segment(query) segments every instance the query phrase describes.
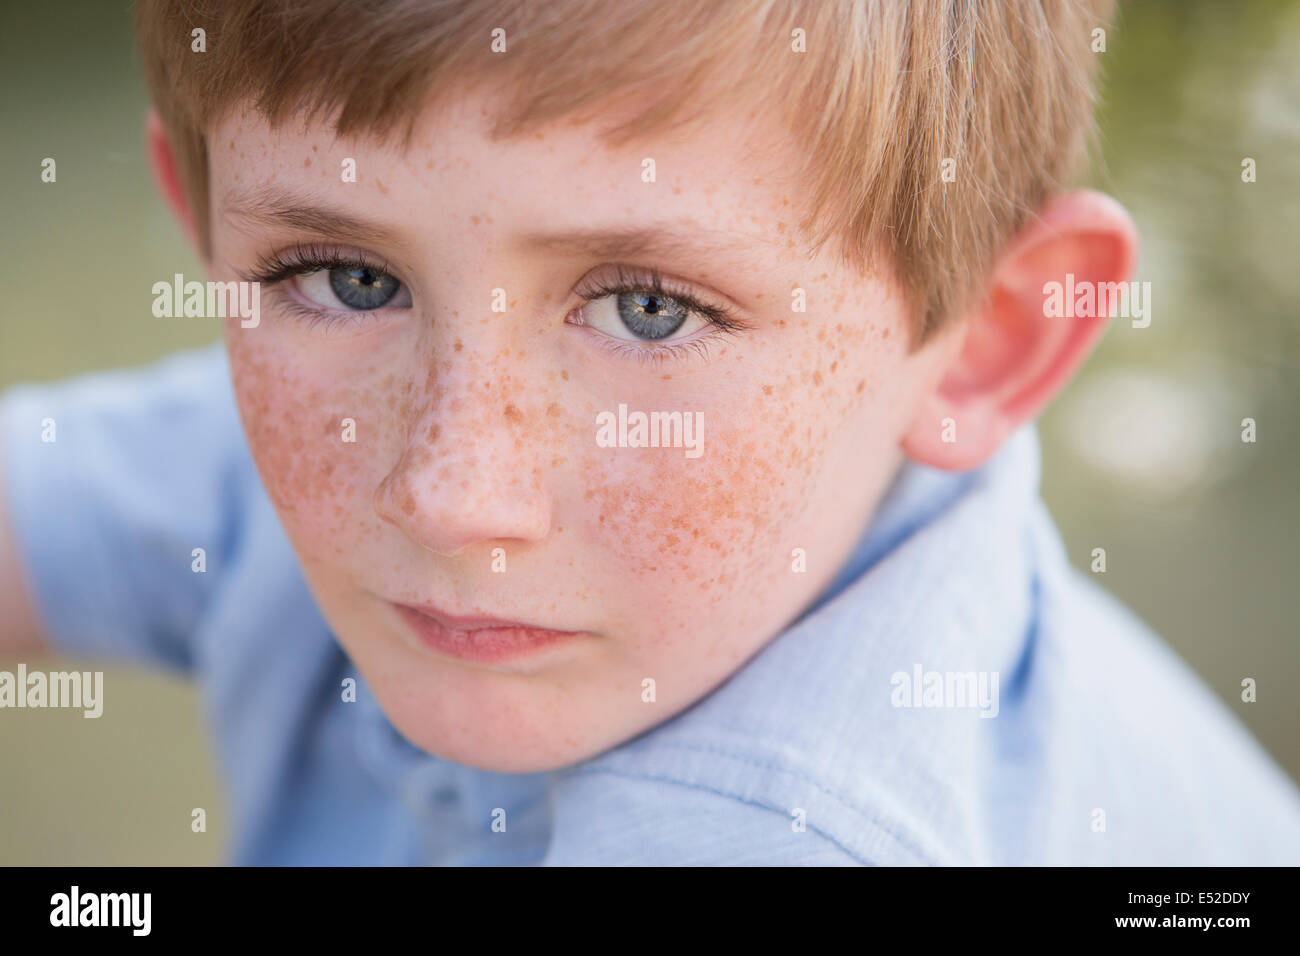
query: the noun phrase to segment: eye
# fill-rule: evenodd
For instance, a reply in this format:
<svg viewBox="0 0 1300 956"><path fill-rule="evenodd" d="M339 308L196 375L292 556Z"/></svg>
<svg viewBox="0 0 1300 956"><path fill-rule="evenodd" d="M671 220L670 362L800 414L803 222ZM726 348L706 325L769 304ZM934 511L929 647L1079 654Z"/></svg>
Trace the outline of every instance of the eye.
<svg viewBox="0 0 1300 956"><path fill-rule="evenodd" d="M394 276L368 265L358 264L338 264L331 268L299 273L291 279L300 295L321 308L336 311L369 311L384 307L411 307L410 291Z"/></svg>
<svg viewBox="0 0 1300 956"><path fill-rule="evenodd" d="M610 293L591 300L581 310L583 323L614 338L633 341L660 342L687 337L710 324L707 317L695 311L688 302L656 290L633 290Z"/></svg>
<svg viewBox="0 0 1300 956"><path fill-rule="evenodd" d="M632 343L619 348L662 358L681 346L701 346L714 332L739 332L749 327L724 305L715 303L675 281L665 280L657 269L644 269L620 264L586 277L574 290L586 303L572 312L566 321L590 328L603 335L610 344Z"/></svg>

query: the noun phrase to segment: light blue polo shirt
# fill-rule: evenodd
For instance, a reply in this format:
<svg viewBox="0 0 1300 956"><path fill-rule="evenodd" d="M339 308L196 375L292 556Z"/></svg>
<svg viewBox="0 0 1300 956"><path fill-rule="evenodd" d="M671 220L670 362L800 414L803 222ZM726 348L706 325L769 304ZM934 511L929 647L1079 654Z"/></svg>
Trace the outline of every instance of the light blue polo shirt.
<svg viewBox="0 0 1300 956"><path fill-rule="evenodd" d="M1071 568L1038 491L1039 451L1033 428L1023 428L985 468L958 475L907 465L850 560L815 606L720 687L676 717L593 759L557 772L517 775L482 772L420 752L394 730L317 611L249 457L233 404L224 352L214 347L171 357L155 367L9 391L0 410L9 511L40 617L55 647L77 656L164 666L197 680L232 815L230 861L251 864L1300 864L1300 793L1234 716L1171 651L1105 593ZM345 677L358 679L358 701L342 700ZM190 570L195 547L206 550L206 573ZM54 443L40 441L46 418L57 423Z"/></svg>

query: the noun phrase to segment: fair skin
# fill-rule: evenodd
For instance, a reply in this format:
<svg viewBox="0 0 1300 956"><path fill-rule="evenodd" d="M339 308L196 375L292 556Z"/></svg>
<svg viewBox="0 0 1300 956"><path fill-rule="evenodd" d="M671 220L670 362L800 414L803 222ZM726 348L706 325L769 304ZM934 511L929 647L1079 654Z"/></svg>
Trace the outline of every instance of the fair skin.
<svg viewBox="0 0 1300 956"><path fill-rule="evenodd" d="M1105 321L1043 319L1041 285L1069 271L1097 282L1129 279L1137 250L1132 222L1115 202L1089 191L1059 197L1003 251L982 304L913 351L900 289L891 275L858 275L837 262L830 245L812 256L793 232L801 194L781 132L739 115L614 149L600 144L592 127L567 123L498 143L484 131L491 104L468 98L453 111L421 115L410 151L335 137L326 127L272 129L259 117L235 109L209 130L212 279L247 278L260 260L296 246L331 245L387 267L398 291L384 308L358 312L331 295L327 272L262 287L260 326L225 325L234 385L251 452L325 617L395 726L419 748L467 765L513 773L577 763L667 719L715 689L815 600L850 552L903 459L950 470L978 466L1061 388L1104 330ZM581 633L574 640L502 663L464 662L416 641L391 601ZM727 309L739 327L723 333L694 315L658 346L640 339L621 321L618 296L583 297L616 265L661 272L666 287ZM622 404L633 410L702 412L703 455L687 459L680 448L599 448L595 417ZM160 190L193 240L193 219L160 124L151 117L147 135ZM609 239L584 249L554 237L577 230L632 230L682 237L680 246L612 255ZM270 203L340 212L365 224L355 236ZM657 160L657 183L642 182L642 158ZM24 606L4 573L4 608ZM341 161L356 159L357 182L342 182ZM791 311L793 288L806 290L807 312ZM506 289L507 311L491 311L494 288ZM943 419L957 422L957 442L941 440ZM341 440L343 418L356 421L356 442ZM806 573L791 570L794 548L806 551ZM251 189L260 190L262 217L250 213ZM655 702L642 701L644 679L655 680ZM506 573L492 570L495 548L505 553ZM9 648L32 647L35 625ZM316 322L302 312L326 309L333 320Z"/></svg>

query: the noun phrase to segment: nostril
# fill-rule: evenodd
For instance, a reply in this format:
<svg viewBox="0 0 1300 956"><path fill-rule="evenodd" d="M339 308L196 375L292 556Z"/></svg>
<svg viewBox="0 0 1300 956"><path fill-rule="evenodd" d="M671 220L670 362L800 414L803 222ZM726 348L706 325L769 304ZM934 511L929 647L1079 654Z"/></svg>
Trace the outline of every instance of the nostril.
<svg viewBox="0 0 1300 956"><path fill-rule="evenodd" d="M396 524L399 515L413 516L417 509L417 503L411 482L402 477L407 474L407 454L394 469L385 476L376 489L372 499L373 510L383 519Z"/></svg>

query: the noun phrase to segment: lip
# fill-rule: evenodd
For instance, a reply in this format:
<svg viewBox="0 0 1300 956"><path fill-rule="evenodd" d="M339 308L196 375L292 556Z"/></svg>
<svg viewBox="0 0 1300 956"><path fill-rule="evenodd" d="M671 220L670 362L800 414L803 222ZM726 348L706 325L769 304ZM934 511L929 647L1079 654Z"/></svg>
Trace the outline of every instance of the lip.
<svg viewBox="0 0 1300 956"><path fill-rule="evenodd" d="M539 627L524 623L485 616L467 616L453 615L428 606L414 606L390 602L398 614L424 645L442 654L463 660L481 663L498 663L534 654L581 635L582 631L563 631Z"/></svg>

